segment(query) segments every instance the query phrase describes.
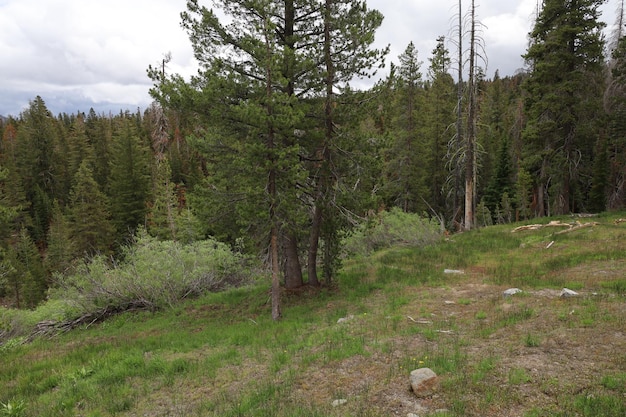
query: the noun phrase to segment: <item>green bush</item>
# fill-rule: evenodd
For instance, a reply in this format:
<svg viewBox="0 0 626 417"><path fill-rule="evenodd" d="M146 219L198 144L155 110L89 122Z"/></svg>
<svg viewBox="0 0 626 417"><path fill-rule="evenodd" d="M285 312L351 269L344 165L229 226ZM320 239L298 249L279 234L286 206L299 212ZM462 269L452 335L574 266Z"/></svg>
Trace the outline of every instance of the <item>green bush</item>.
<svg viewBox="0 0 626 417"><path fill-rule="evenodd" d="M60 286L65 297L76 301L83 310L90 311L105 308L123 309L134 306L155 309L170 307L183 299L207 292L218 291L233 287L237 287L250 283L256 271L250 266L252 260L230 250L227 245L210 239L186 244L173 241L160 241L143 233L134 245L128 247L123 254L123 261L111 266L107 259L100 257L79 269L77 274L63 278Z"/></svg>
<svg viewBox="0 0 626 417"><path fill-rule="evenodd" d="M66 330L83 322L91 322L113 314L135 308L156 310L170 307L183 299L252 283L254 278L260 276L258 263L246 256L232 251L227 245L211 239L186 244L172 241L160 241L143 232L134 244L126 248L119 263L102 256L96 257L90 262L78 267L75 273L69 276L56 276L57 285L48 291L48 300L33 310L20 310L0 308L0 346L13 338L37 335Z"/></svg>
<svg viewBox="0 0 626 417"><path fill-rule="evenodd" d="M428 245L438 241L442 238L441 225L434 219L428 219L413 213L406 213L397 208L393 208L389 211L385 211L356 228L343 242L343 248L347 255L357 255L365 256L375 251L394 246L406 246L419 247Z"/></svg>

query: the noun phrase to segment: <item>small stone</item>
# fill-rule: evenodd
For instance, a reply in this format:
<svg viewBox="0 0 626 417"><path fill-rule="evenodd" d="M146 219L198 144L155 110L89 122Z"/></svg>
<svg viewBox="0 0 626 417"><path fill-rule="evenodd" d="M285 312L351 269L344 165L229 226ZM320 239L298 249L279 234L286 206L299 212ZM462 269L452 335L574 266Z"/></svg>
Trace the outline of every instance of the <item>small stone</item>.
<svg viewBox="0 0 626 417"><path fill-rule="evenodd" d="M444 269L444 274L464 274L464 271L460 270L448 269Z"/></svg>
<svg viewBox="0 0 626 417"><path fill-rule="evenodd" d="M410 375L411 387L413 391L418 398L422 398L431 396L439 389L439 378L434 371L429 368L418 368L420 369L413 370Z"/></svg>
<svg viewBox="0 0 626 417"><path fill-rule="evenodd" d="M347 399L337 399L332 402L332 406L335 407L343 405L347 403Z"/></svg>
<svg viewBox="0 0 626 417"><path fill-rule="evenodd" d="M509 289L508 289L503 292L503 296L506 297L514 295L522 292L522 290L518 288L511 288Z"/></svg>
<svg viewBox="0 0 626 417"><path fill-rule="evenodd" d="M574 297L580 295L575 291L571 290L567 288L563 288L560 294L560 297L566 298L570 297Z"/></svg>
<svg viewBox="0 0 626 417"><path fill-rule="evenodd" d="M407 417L421 417L417 414L413 413L409 413L408 412Z"/></svg>
<svg viewBox="0 0 626 417"><path fill-rule="evenodd" d="M337 324L339 324L347 322L353 319L354 319L354 317L353 315L349 315L349 316L338 319Z"/></svg>

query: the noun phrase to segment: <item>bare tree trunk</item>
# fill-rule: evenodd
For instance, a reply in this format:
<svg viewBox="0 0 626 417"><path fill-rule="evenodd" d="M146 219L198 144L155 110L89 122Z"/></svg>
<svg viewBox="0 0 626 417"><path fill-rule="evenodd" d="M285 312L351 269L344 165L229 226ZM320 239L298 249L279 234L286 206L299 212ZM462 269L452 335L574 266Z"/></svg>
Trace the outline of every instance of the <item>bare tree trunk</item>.
<svg viewBox="0 0 626 417"><path fill-rule="evenodd" d="M462 1L458 0L458 57L457 104L456 137L455 148L461 148L463 141L463 112L462 110L463 98L463 36ZM460 168L458 163L455 163L454 168L454 177L455 181L454 186L453 215L454 216L453 220L456 224L456 218L457 214L460 210L458 198L460 186ZM458 149L454 149L454 152L458 152Z"/></svg>
<svg viewBox="0 0 626 417"><path fill-rule="evenodd" d="M476 53L475 49L476 35L475 5L474 0L472 0L471 5L470 53L469 58L468 97L468 124L466 145L465 174L465 210L464 229L469 230L473 228L475 221L475 214L476 160L475 150L476 146L476 121L477 117L476 104L476 84L475 75Z"/></svg>

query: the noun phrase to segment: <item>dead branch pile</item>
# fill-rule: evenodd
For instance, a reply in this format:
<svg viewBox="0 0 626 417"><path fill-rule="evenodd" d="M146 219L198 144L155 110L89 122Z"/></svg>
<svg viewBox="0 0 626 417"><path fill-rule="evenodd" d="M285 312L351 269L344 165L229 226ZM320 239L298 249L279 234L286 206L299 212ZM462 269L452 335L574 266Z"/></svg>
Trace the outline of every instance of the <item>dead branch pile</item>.
<svg viewBox="0 0 626 417"><path fill-rule="evenodd" d="M96 311L87 313L74 319L63 321L58 321L48 320L37 323L34 329L27 338L28 342L40 337L53 337L59 334L67 332L78 327L84 326L88 327L95 323L100 322L112 316L126 312L135 311L146 311L154 309L152 304L146 304L140 301L134 301L122 306L107 306Z"/></svg>
<svg viewBox="0 0 626 417"><path fill-rule="evenodd" d="M600 223L594 222L582 223L578 221L574 223L564 223L560 221L552 221L547 224L535 224L520 226L512 230L513 233L521 231L530 230L536 230L547 227L563 227L567 229L560 231L554 234L562 234L567 233L584 228L596 226Z"/></svg>

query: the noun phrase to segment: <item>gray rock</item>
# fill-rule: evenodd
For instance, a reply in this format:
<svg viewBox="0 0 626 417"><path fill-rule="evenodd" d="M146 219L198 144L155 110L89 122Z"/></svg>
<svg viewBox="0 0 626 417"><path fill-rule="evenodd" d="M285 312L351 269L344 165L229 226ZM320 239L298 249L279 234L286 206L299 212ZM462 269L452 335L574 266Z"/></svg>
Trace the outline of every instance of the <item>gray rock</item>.
<svg viewBox="0 0 626 417"><path fill-rule="evenodd" d="M345 323L353 319L354 319L354 315L349 315L349 316L338 319L337 324Z"/></svg>
<svg viewBox="0 0 626 417"><path fill-rule="evenodd" d="M332 402L332 406L335 407L343 405L347 403L347 399L337 399Z"/></svg>
<svg viewBox="0 0 626 417"><path fill-rule="evenodd" d="M575 291L571 290L567 288L563 288L560 294L560 297L566 298L570 297L574 297L580 295Z"/></svg>
<svg viewBox="0 0 626 417"><path fill-rule="evenodd" d="M420 369L413 370L410 375L411 389L418 398L422 398L432 396L439 388L439 378L434 371L429 368L418 368Z"/></svg>
<svg viewBox="0 0 626 417"><path fill-rule="evenodd" d="M508 289L503 292L503 296L506 297L514 295L522 292L522 290L518 288L511 288L509 289Z"/></svg>

